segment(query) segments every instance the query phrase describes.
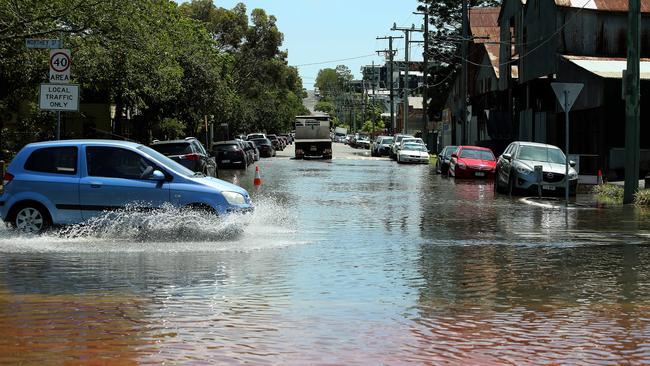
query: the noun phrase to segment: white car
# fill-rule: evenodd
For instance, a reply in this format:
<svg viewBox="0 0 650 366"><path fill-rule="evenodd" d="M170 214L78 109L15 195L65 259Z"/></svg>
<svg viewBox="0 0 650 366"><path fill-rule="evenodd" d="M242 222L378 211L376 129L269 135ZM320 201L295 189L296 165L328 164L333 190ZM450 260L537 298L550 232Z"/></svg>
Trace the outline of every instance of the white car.
<svg viewBox="0 0 650 366"><path fill-rule="evenodd" d="M251 133L246 136L246 141L249 141L253 139L263 138L267 138L266 134L262 133Z"/></svg>
<svg viewBox="0 0 650 366"><path fill-rule="evenodd" d="M397 153L397 157L396 159L398 163L429 163L429 154L427 148L424 144L412 143L405 143Z"/></svg>

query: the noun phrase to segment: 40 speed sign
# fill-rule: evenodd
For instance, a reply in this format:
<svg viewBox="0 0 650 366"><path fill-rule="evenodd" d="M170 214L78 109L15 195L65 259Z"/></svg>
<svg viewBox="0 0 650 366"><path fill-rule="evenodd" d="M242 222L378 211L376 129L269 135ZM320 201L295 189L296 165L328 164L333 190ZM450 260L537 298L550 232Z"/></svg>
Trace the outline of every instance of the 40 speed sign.
<svg viewBox="0 0 650 366"><path fill-rule="evenodd" d="M50 83L70 83L70 70L71 64L70 49L50 49L49 70L50 68L49 79Z"/></svg>

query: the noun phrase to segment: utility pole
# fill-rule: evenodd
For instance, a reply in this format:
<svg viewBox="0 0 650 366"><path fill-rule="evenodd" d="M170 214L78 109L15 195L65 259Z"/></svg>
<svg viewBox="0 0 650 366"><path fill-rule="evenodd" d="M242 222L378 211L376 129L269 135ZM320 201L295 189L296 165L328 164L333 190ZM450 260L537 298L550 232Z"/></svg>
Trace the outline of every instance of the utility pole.
<svg viewBox="0 0 650 366"><path fill-rule="evenodd" d="M415 12L414 14L424 15L424 42L423 65L423 99L422 103L423 109L423 114L422 118L424 131L424 140L428 147L431 148L429 138L430 140L428 125L428 84L429 64L428 60L429 52L429 4L426 2L424 12L422 13Z"/></svg>
<svg viewBox="0 0 650 366"><path fill-rule="evenodd" d="M467 144L467 103L467 87L468 71L467 67L468 47L468 13L467 0L462 0L462 60L461 58L462 66L461 81L460 90L461 108L460 112L461 116L461 144Z"/></svg>
<svg viewBox="0 0 650 366"><path fill-rule="evenodd" d="M624 82L626 113L625 144L626 142L625 161L624 204L634 203L634 194L638 191L639 185L640 138L640 21L640 0L629 0L629 11L627 41L627 69L625 73Z"/></svg>
<svg viewBox="0 0 650 366"><path fill-rule="evenodd" d="M372 89L372 107L371 114L372 126L371 139L372 141L372 137L375 132L375 115L374 110L376 98L375 89L375 65L373 60L372 63L372 79L371 83Z"/></svg>
<svg viewBox="0 0 650 366"><path fill-rule="evenodd" d="M389 78L390 94L389 96L390 100L391 128L391 132L394 133L397 127L395 118L394 89L394 82L393 78L394 72L394 57L396 53L393 49L393 39L402 39L402 37L387 36L389 37L377 37L378 40L383 39L389 39L389 50L376 51L379 52L388 52L389 60Z"/></svg>
<svg viewBox="0 0 650 366"><path fill-rule="evenodd" d="M396 31L404 31L405 35L405 72L403 92L403 127L402 132L407 134L408 122L408 111L409 103L408 105L409 79L409 73L410 69L409 60L410 38L411 32L422 32L424 29L416 29L414 25L411 26L411 28L397 27L395 23L391 29L391 30Z"/></svg>

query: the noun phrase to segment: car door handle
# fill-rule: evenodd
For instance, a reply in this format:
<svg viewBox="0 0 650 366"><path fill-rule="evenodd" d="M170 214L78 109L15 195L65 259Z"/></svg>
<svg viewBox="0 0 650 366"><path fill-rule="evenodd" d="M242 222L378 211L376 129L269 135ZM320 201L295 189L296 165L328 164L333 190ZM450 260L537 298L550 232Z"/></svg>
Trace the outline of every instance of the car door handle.
<svg viewBox="0 0 650 366"><path fill-rule="evenodd" d="M90 185L91 188L100 188L102 187L102 183L100 182L91 182Z"/></svg>

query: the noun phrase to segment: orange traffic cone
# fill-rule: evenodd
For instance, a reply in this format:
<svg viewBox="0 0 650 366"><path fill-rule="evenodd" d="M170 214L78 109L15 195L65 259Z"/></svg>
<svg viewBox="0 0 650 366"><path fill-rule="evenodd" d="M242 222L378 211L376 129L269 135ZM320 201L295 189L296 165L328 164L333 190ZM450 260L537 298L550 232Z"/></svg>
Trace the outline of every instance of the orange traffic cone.
<svg viewBox="0 0 650 366"><path fill-rule="evenodd" d="M597 184L603 184L603 180L602 171L600 168L598 171Z"/></svg>
<svg viewBox="0 0 650 366"><path fill-rule="evenodd" d="M255 187L256 186L261 186L262 184L262 180L260 174L259 166L256 166L254 182Z"/></svg>

